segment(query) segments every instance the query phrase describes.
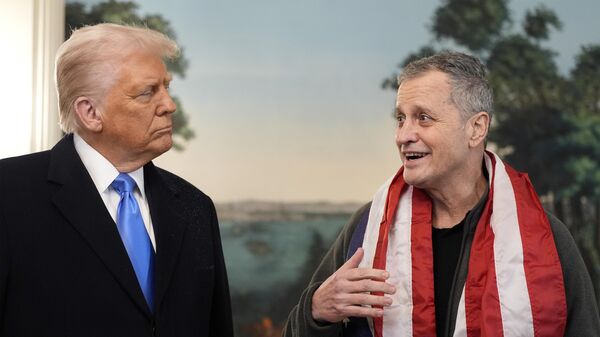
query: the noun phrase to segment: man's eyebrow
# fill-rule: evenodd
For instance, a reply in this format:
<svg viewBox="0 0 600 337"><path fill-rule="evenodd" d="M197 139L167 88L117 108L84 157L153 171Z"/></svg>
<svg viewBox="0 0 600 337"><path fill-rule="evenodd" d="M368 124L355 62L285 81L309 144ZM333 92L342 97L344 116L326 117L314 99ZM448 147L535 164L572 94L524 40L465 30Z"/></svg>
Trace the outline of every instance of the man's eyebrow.
<svg viewBox="0 0 600 337"><path fill-rule="evenodd" d="M421 105L415 105L413 110L417 113L426 113L428 114L432 113L430 109ZM396 106L394 110L395 115L401 114L405 114L400 106Z"/></svg>
<svg viewBox="0 0 600 337"><path fill-rule="evenodd" d="M158 85L162 85L170 83L174 77L169 73L168 72L161 83L159 78L152 76L147 77L139 80L137 83L133 84L133 88L144 88L153 86Z"/></svg>
<svg viewBox="0 0 600 337"><path fill-rule="evenodd" d="M431 109L428 108L420 105L416 105L415 109L417 112L418 113L425 113L429 114L431 113Z"/></svg>

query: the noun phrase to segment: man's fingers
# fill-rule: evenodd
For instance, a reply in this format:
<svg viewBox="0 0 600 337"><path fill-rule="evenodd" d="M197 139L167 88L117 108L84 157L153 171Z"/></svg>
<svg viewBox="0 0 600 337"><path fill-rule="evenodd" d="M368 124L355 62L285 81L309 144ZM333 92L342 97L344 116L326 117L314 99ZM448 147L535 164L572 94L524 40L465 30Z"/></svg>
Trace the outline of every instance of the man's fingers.
<svg viewBox="0 0 600 337"><path fill-rule="evenodd" d="M336 322L348 317L382 317L384 308L392 304L392 300L388 297L363 294L355 294L347 298L341 303L336 304L330 312L334 312L333 316ZM380 307L373 307L378 306Z"/></svg>
<svg viewBox="0 0 600 337"><path fill-rule="evenodd" d="M393 294L396 290L394 286L386 282L369 279L362 279L355 281L349 281L345 283L344 288L345 292L350 293L380 292L387 294Z"/></svg>
<svg viewBox="0 0 600 337"><path fill-rule="evenodd" d="M365 279L369 279L381 281L385 281L389 278L389 274L386 270L367 268L355 268L348 271L345 275L348 280L352 281L356 281Z"/></svg>
<svg viewBox="0 0 600 337"><path fill-rule="evenodd" d="M383 309L379 308L366 307L360 306L354 306L350 306L344 307L343 312L343 317L383 317Z"/></svg>
<svg viewBox="0 0 600 337"><path fill-rule="evenodd" d="M337 270L346 270L350 269L357 268L361 261L364 255L364 251L363 248L359 247L350 259L349 259Z"/></svg>
<svg viewBox="0 0 600 337"><path fill-rule="evenodd" d="M349 294L344 301L350 305L354 305L354 306L358 305L379 306L384 307L392 305L392 298L385 296L373 295L366 293L362 293L360 294Z"/></svg>
<svg viewBox="0 0 600 337"><path fill-rule="evenodd" d="M364 255L363 248L358 248L351 258L317 288L312 299L312 315L315 320L334 322L339 322L345 317L380 317L383 312L381 308L391 305L392 301L390 297L382 296L380 294L393 294L396 290L394 286L385 282L389 277L389 273L384 270L358 267ZM378 293L378 295L371 294Z"/></svg>
<svg viewBox="0 0 600 337"><path fill-rule="evenodd" d="M345 263L338 269L337 273L343 272L346 278L350 280L358 280L368 278L378 280L385 280L389 277L389 273L384 270L375 269L369 268L358 268L359 265L364 255L364 251L363 248L359 247L349 260Z"/></svg>

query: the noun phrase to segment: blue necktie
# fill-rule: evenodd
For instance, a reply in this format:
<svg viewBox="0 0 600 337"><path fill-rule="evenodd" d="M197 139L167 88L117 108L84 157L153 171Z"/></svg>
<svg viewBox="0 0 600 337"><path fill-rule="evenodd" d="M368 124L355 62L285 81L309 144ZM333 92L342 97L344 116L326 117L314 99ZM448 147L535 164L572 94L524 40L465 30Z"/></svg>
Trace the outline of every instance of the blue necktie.
<svg viewBox="0 0 600 337"><path fill-rule="evenodd" d="M127 174L121 172L111 185L121 196L117 211L117 227L128 254L144 296L151 311L154 311L153 294L153 277L154 251L137 202L134 196L133 192L136 186L135 181Z"/></svg>

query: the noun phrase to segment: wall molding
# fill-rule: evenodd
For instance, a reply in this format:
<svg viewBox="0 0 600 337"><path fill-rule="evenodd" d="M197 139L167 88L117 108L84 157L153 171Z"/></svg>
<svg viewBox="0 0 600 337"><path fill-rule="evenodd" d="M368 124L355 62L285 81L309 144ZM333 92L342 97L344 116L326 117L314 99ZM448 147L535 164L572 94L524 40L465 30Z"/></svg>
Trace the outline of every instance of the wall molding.
<svg viewBox="0 0 600 337"><path fill-rule="evenodd" d="M33 31L33 73L32 108L31 152L49 149L61 138L62 134L59 125L59 115L58 102L54 78L55 60L55 53L64 40L65 10L64 0L54 0L50 1L34 0Z"/></svg>

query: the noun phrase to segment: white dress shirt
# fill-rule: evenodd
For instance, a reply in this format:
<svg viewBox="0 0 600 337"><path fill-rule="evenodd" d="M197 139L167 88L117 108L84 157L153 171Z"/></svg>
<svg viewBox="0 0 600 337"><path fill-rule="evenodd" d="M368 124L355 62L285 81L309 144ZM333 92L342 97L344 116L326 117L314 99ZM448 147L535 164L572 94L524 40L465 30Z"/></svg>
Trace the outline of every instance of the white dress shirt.
<svg viewBox="0 0 600 337"><path fill-rule="evenodd" d="M111 185L114 180L120 173L110 162L97 151L83 140L76 132L74 135L74 145L77 152L94 183L105 205L116 225L117 211L121 197ZM136 182L137 187L134 191L134 196L139 206L145 227L148 233L154 249L156 251L154 232L150 215L148 202L144 190L144 176L143 167L131 172L127 172Z"/></svg>

